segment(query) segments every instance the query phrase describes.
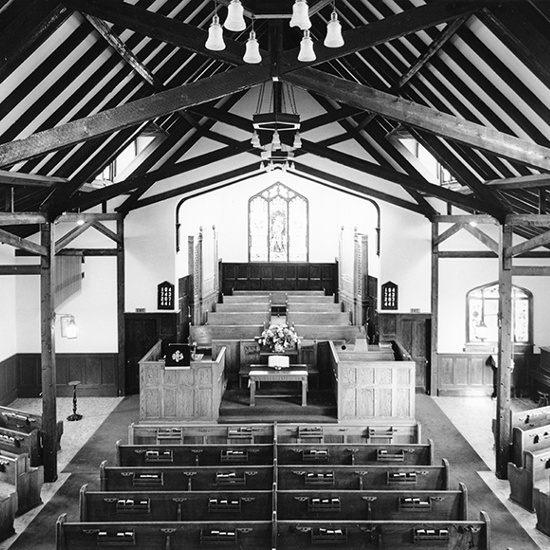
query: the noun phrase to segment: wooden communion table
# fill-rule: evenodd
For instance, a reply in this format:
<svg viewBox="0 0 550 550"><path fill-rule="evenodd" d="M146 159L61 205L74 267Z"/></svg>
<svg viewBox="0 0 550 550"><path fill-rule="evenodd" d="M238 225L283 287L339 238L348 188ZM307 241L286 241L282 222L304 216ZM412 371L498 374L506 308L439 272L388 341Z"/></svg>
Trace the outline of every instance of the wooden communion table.
<svg viewBox="0 0 550 550"><path fill-rule="evenodd" d="M307 403L308 373L307 369L302 366L292 366L279 370L267 367L266 365L251 365L249 375L250 399L250 406L255 406L256 402L256 397L276 397L281 395L270 394L266 395L256 395L256 385L260 382L301 382L301 405L306 407Z"/></svg>

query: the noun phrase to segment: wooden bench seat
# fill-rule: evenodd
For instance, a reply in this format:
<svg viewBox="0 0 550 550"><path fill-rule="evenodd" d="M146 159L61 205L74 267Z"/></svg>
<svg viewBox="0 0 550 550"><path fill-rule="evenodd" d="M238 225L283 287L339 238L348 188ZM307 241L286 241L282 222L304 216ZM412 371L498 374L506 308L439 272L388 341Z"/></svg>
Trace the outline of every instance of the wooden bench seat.
<svg viewBox="0 0 550 550"><path fill-rule="evenodd" d="M266 313L266 314L270 312L270 306L269 302L236 302L232 302L216 303L214 307L215 307L215 312L255 312Z"/></svg>
<svg viewBox="0 0 550 550"><path fill-rule="evenodd" d="M467 548L471 550L490 550L490 519L482 510L480 520L446 521L429 520L424 519L404 521L389 520L341 521L328 520L277 521L277 550L345 548L354 549L380 548L394 550L438 548L458 549Z"/></svg>
<svg viewBox="0 0 550 550"><path fill-rule="evenodd" d="M324 326L331 325L341 325L346 326L351 325L350 312L334 312L320 311L310 312L296 311L292 310L287 310L287 323L295 325L320 325Z"/></svg>
<svg viewBox="0 0 550 550"><path fill-rule="evenodd" d="M149 491L171 490L176 491L230 491L253 490L270 490L274 481L274 471L273 466L252 465L212 466L196 466L128 467L108 466L104 460L100 465L100 487L102 491L132 491L136 490Z"/></svg>
<svg viewBox="0 0 550 550"><path fill-rule="evenodd" d="M266 311L260 312L241 311L237 312L207 312L207 324L214 328L219 325L262 325L269 322L270 318L270 312Z"/></svg>
<svg viewBox="0 0 550 550"><path fill-rule="evenodd" d="M276 424L277 443L346 443L351 444L360 443L395 444L421 443L421 425L416 421L392 419L391 423L372 419L366 424L304 424L280 423Z"/></svg>
<svg viewBox="0 0 550 550"><path fill-rule="evenodd" d="M256 424L250 425L228 424L213 424L169 423L131 423L128 428L128 444L157 444L161 445L180 444L230 444L253 443L273 443L274 437L274 424Z"/></svg>
<svg viewBox="0 0 550 550"><path fill-rule="evenodd" d="M511 458L513 463L520 467L524 466L524 455L525 451L529 451L533 452L546 449L550 450L550 424L536 422L533 426L529 424L514 427L512 431L512 439Z"/></svg>
<svg viewBox="0 0 550 550"><path fill-rule="evenodd" d="M274 454L274 444L216 444L212 443L203 445L194 444L180 445L127 445L118 441L116 445L117 453L117 466L152 466L156 465L189 466L209 466L235 464L268 465L273 464Z"/></svg>
<svg viewBox="0 0 550 550"><path fill-rule="evenodd" d="M80 522L147 521L198 521L206 519L210 521L225 521L230 519L255 521L271 519L273 503L272 491L244 491L234 492L206 491L106 491L89 491L85 484L80 491Z"/></svg>
<svg viewBox="0 0 550 550"><path fill-rule="evenodd" d="M342 313L342 308L341 303L324 301L322 302L314 301L300 302L292 301L286 305L286 310L288 315L292 315L296 313L312 313L316 312L337 313Z"/></svg>
<svg viewBox="0 0 550 550"><path fill-rule="evenodd" d="M41 496L41 491L44 480L43 466L34 467L30 465L30 458L25 454L15 454L5 451L0 451L0 483L3 487L2 494L9 494L13 489L17 496L17 508L16 515L20 515L25 513L42 503Z"/></svg>
<svg viewBox="0 0 550 550"><path fill-rule="evenodd" d="M279 465L305 465L326 464L349 465L383 464L428 465L433 464L434 449L432 440L425 444L370 444L362 443L351 446L347 443L302 444L298 445L291 443L277 445L277 461Z"/></svg>
<svg viewBox="0 0 550 550"><path fill-rule="evenodd" d="M0 448L15 453L23 453L28 455L32 466L38 466L42 464L42 434L43 436L42 415L31 413L10 407L0 406ZM61 439L63 432L63 421L57 421L57 445L58 451L61 447Z"/></svg>
<svg viewBox="0 0 550 550"><path fill-rule="evenodd" d="M340 520L405 520L416 519L441 521L442 520L468 520L468 503L466 486L461 483L458 490L426 490L422 491L408 490L370 490L354 491L320 490L301 491L297 490L277 491L277 516L279 520L314 520L322 516Z"/></svg>
<svg viewBox="0 0 550 550"><path fill-rule="evenodd" d="M533 451L524 451L523 466L519 467L512 463L508 463L508 468L507 473L510 486L510 499L519 504L531 512L535 510L533 495L534 488L538 488L546 490L550 479L550 448Z"/></svg>
<svg viewBox="0 0 550 550"><path fill-rule="evenodd" d="M271 521L236 521L232 520L220 521L164 522L134 522L130 520L110 523L98 522L66 522L66 514L62 514L57 521L56 530L57 550L97 550L98 548L131 547L137 550L159 550L176 549L195 550L209 548L238 548L244 550L272 549L273 530Z"/></svg>
<svg viewBox="0 0 550 550"><path fill-rule="evenodd" d="M331 465L314 465L308 466L302 465L299 469L294 465L282 465L277 468L278 486L279 490L311 490L315 489L332 490L395 490L407 488L418 490L449 490L449 462L443 458L441 465L416 466L412 465L388 465L374 464L349 466Z"/></svg>

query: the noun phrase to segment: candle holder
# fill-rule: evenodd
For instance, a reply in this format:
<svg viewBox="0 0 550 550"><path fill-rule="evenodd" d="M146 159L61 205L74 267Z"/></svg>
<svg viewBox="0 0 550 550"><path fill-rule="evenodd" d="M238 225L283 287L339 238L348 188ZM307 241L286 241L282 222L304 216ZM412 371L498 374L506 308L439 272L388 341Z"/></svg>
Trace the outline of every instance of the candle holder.
<svg viewBox="0 0 550 550"><path fill-rule="evenodd" d="M81 382L77 380L68 382L68 385L73 387L73 413L67 417L67 421L78 421L82 419L82 415L77 413L77 395L76 390L77 386L81 384Z"/></svg>

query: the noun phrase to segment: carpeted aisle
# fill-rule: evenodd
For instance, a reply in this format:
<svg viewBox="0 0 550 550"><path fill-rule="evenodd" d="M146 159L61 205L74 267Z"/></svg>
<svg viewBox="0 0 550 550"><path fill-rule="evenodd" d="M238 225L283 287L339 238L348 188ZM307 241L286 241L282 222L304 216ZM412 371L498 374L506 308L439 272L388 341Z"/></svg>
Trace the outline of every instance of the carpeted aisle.
<svg viewBox="0 0 550 550"><path fill-rule="evenodd" d="M423 441L430 437L434 442L436 464L439 464L442 458L446 458L450 463L451 483L452 490L458 488L458 483L462 482L466 485L468 492L468 509L469 519L478 519L481 509L489 514L492 532L491 541L491 548L497 550L505 550L509 548L516 550L540 550L540 548L525 531L518 522L480 477L477 472L490 470L485 463L437 405L429 396L418 394L416 401L416 418L421 423ZM484 418L479 420L488 423L489 419Z"/></svg>
<svg viewBox="0 0 550 550"><path fill-rule="evenodd" d="M127 441L128 425L139 420L139 396L131 396L124 399L107 418L98 429L76 455L60 475L69 474L68 478L49 502L44 505L42 509L26 529L19 536L11 546L9 550L55 550L56 546L55 533L55 524L60 514L67 513L67 521L79 521L79 491L82 486L88 482L90 489L99 490L99 465L103 460L107 460L109 464L114 465L116 461L116 449L115 445L117 440Z"/></svg>

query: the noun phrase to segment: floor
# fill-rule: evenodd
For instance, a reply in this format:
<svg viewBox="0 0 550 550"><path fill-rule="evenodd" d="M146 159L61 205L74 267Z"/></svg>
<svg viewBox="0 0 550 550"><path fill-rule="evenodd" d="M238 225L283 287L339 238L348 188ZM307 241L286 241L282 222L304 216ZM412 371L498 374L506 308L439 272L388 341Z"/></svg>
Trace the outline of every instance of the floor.
<svg viewBox="0 0 550 550"><path fill-rule="evenodd" d="M491 421L495 413L496 402L487 397L434 397L434 401L445 415L452 421L491 470L478 473L487 485L518 520L541 550L550 550L550 538L535 529L536 516L524 510L509 500L508 481L497 479L494 474L495 465L491 427ZM123 398L81 398L78 402L78 412L84 416L80 422L64 422L64 433L62 439L62 449L58 455L58 471L61 472L90 436L99 428L106 417L110 414ZM60 473L57 482L45 484L42 491L42 500L46 503L64 483L70 474ZM36 412L41 412L41 402L37 399L18 399L10 405L15 408ZM16 533L21 533L40 510L39 507L16 519L15 525ZM58 418L67 418L72 412L72 398L58 398ZM0 550L8 550L18 536L17 534L7 540L0 542ZM514 400L514 408L531 408L534 404L525 400ZM469 410L469 415L463 414L463 410Z"/></svg>

